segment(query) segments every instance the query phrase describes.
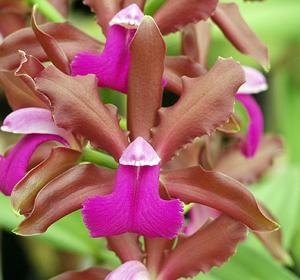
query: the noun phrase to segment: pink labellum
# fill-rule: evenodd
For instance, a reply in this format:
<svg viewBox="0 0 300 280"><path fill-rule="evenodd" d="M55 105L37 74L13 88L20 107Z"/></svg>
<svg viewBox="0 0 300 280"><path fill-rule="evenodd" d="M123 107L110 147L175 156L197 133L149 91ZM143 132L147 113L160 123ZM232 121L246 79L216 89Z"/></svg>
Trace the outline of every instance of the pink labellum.
<svg viewBox="0 0 300 280"><path fill-rule="evenodd" d="M84 52L77 54L71 64L72 72L73 75L80 75L95 74L98 80L98 86L111 88L127 94L128 88L128 76L130 60L130 54L129 47L137 28L143 17L143 15L137 5L131 5L122 10L111 20L109 29L107 34L107 38L104 50L101 54L93 53L84 53Z"/></svg>
<svg viewBox="0 0 300 280"><path fill-rule="evenodd" d="M259 146L261 138L263 134L264 127L264 123L263 114L261 110L254 97L250 96L252 95L237 94L236 97L237 100L240 101L247 111L249 118L249 124L247 133L246 138L242 141L241 145L241 149L244 155L249 158L254 156Z"/></svg>
<svg viewBox="0 0 300 280"><path fill-rule="evenodd" d="M106 280L118 280L122 279L127 280L150 280L151 278L149 273L146 268L141 262L137 261L128 261L120 266L116 269L110 273L109 273L105 279Z"/></svg>
<svg viewBox="0 0 300 280"><path fill-rule="evenodd" d="M137 137L135 141L131 143L123 153L119 161L121 165L138 166L151 166L158 165L160 161L160 158L150 144L141 137Z"/></svg>
<svg viewBox="0 0 300 280"><path fill-rule="evenodd" d="M23 108L25 109L20 109L13 112L8 115L5 119L1 128L2 132L3 131L20 134L51 134L60 136L65 139L69 139L72 138L72 135L64 129L57 127L54 123L50 110L41 108Z"/></svg>
<svg viewBox="0 0 300 280"><path fill-rule="evenodd" d="M37 147L41 144L48 141L57 141L65 144L65 140L57 135L43 134L31 134L22 138L9 153L8 156L4 157L0 156L0 191L6 195L10 195L14 187L26 174L30 158Z"/></svg>
<svg viewBox="0 0 300 280"><path fill-rule="evenodd" d="M260 92L265 91L268 89L268 85L265 76L259 71L251 67L246 66L242 66L245 73L246 81L239 89L237 93L240 94L255 94Z"/></svg>
<svg viewBox="0 0 300 280"><path fill-rule="evenodd" d="M127 7L123 9L115 15L112 19L109 24L111 26L116 25L120 25L125 27L129 29L129 28L133 28L135 29L139 26L143 19L144 15L142 11L140 9L136 4L132 4Z"/></svg>
<svg viewBox="0 0 300 280"><path fill-rule="evenodd" d="M192 235L200 229L205 223L209 221L209 219L213 219L217 218L220 214L221 212L213 208L209 207L205 205L197 204L195 204L189 212L189 215L190 219L187 225L184 229L184 233L187 235Z"/></svg>
<svg viewBox="0 0 300 280"><path fill-rule="evenodd" d="M137 138L124 152L121 158L125 164L120 163L117 173L114 192L105 196L98 196L88 199L83 205L83 213L84 221L89 230L92 237L97 237L117 235L127 232L131 232L140 234L150 238L158 237L162 237L171 239L177 235L183 223L183 217L182 206L179 200L164 200L159 197L159 179L160 167L158 164L151 166L148 164L153 164L159 159L152 147L147 146L141 138ZM145 147L144 155L142 148Z"/></svg>

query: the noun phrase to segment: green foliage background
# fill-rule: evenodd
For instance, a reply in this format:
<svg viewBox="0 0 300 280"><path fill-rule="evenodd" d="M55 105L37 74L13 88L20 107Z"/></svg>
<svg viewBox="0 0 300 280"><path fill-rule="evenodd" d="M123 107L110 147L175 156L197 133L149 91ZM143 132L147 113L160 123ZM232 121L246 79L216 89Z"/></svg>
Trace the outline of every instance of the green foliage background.
<svg viewBox="0 0 300 280"><path fill-rule="evenodd" d="M300 131L300 0L269 0L260 2L249 2L237 1L246 20L264 42L269 46L271 59L271 70L267 75L270 87L268 91L261 94L260 99L266 120L266 131L280 133L284 137L286 152L276 163L274 167L265 177L262 181L251 188L258 198L264 202L278 218L283 231L285 248L290 252L292 259L289 267L285 266L274 260L250 232L248 240L239 246L237 254L221 268L216 268L206 275L200 275L195 279L222 280L285 280L300 279ZM114 254L106 250L105 241L90 239L87 231L83 225L80 213L76 212L55 224L46 234L36 237L26 238L25 242L30 242L30 246L35 249L42 248L42 253L47 255L49 265L54 266L50 268L42 264L38 254L28 253L43 279L60 271L56 260L58 252L66 251L79 256L81 266L91 265L97 263L113 267L119 263ZM214 26L213 33L213 40L210 55L210 64L214 62L218 56L228 57L232 56L243 64L260 68L253 60L238 53L227 41L219 30ZM0 195L0 226L7 230L14 228L20 220L10 209L9 200ZM74 13L71 18L72 22L92 35L98 38L102 36L92 17L87 17L80 13ZM166 39L169 54L178 54L180 50L180 33L170 35ZM153 12L164 0L151 0L147 8L148 13ZM123 101L115 100L121 106Z"/></svg>

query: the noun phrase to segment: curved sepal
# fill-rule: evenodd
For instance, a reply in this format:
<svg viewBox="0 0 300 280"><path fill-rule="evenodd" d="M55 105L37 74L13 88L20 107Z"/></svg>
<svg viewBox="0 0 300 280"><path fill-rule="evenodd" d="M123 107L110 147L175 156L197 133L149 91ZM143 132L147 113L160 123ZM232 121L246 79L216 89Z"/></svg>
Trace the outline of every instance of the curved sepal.
<svg viewBox="0 0 300 280"><path fill-rule="evenodd" d="M42 62L49 61L49 59L36 37L32 29L33 28L24 28L13 33L6 38L4 40L0 46L0 67L9 70L16 68L19 64L19 59L18 50L22 50L27 53L35 57ZM95 52L102 48L102 44L99 42L68 23L47 23L40 26L39 27L43 32L55 39L58 45L66 55L70 62L76 54L83 51L93 51Z"/></svg>
<svg viewBox="0 0 300 280"><path fill-rule="evenodd" d="M263 66L267 69L269 66L268 48L262 43L256 35L250 28L241 15L239 9L238 5L235 3L220 3L217 8L213 16L212 15L212 20L217 24L224 34L239 51L243 53L251 56Z"/></svg>
<svg viewBox="0 0 300 280"><path fill-rule="evenodd" d="M33 210L18 227L14 232L20 235L31 235L40 234L46 231L48 227L61 218L82 207L82 203L88 198L97 195L102 195L109 194L113 188L115 172L111 170L97 167L91 164L83 164L74 167L49 182L39 193L36 198Z"/></svg>
<svg viewBox="0 0 300 280"><path fill-rule="evenodd" d="M74 166L79 162L81 154L80 152L64 147L59 147L52 149L51 153L48 158L31 170L26 175L15 187L11 195L11 199L13 208L19 213L24 215L29 214L32 210L34 206L34 201L39 191L49 182L53 179Z"/></svg>
<svg viewBox="0 0 300 280"><path fill-rule="evenodd" d="M251 229L257 231L270 231L278 229L278 225L263 214L251 192L239 182L221 173L210 171L206 171L200 167L192 167L187 169L163 171L161 177L161 181L171 196L178 198L186 203L190 203L193 202L202 204L216 209L247 225Z"/></svg>
<svg viewBox="0 0 300 280"><path fill-rule="evenodd" d="M10 195L12 191L15 186L25 175L29 166L29 162L32 155L39 145L46 142L51 141L56 141L61 143L66 144L66 141L62 138L56 135L44 134L29 134L22 138L10 151L8 155L4 157L0 156L0 190L6 195Z"/></svg>

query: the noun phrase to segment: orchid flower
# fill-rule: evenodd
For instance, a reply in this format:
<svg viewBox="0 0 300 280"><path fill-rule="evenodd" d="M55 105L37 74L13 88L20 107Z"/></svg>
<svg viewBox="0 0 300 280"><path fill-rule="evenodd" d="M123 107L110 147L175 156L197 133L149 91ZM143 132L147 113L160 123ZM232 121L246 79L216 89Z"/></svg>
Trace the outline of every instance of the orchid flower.
<svg viewBox="0 0 300 280"><path fill-rule="evenodd" d="M239 89L236 95L236 99L243 105L247 112L249 117L249 123L248 128L247 135L243 141L242 139L241 148L242 152L245 156L249 158L254 156L257 150L260 143L263 132L264 126L264 121L262 112L254 97L251 96L251 94L255 94L267 90L268 86L265 77L256 69L244 66L243 68L246 76L246 82Z"/></svg>
<svg viewBox="0 0 300 280"><path fill-rule="evenodd" d="M76 55L71 65L73 75L80 75L95 74L98 80L98 86L103 87L107 87L115 89L124 93L127 93L128 89L128 75L130 60L130 55L129 46L136 31L144 16L141 10L136 4L132 4L119 12L113 17L109 24L110 26L107 34L107 38L104 50L101 54L89 53L80 53Z"/></svg>
<svg viewBox="0 0 300 280"><path fill-rule="evenodd" d="M120 164L117 172L115 185L113 193L107 196L90 198L83 205L83 213L84 221L93 237L117 235L127 232L134 232L149 237L155 237L174 238L178 233L183 223L183 211L179 199L167 201L163 200L159 197L159 182L160 158L150 144L141 137L138 137L125 149L119 161Z"/></svg>
<svg viewBox="0 0 300 280"><path fill-rule="evenodd" d="M242 185L236 181L217 173L208 173L201 168L185 168L178 170L164 170L163 165L173 157L176 151L196 137L210 133L226 121L232 113L235 93L244 81L244 75L240 66L231 59L220 59L210 71L198 78L182 78L182 84L185 92L176 104L167 108L161 108L163 91L161 82L164 71L165 46L161 34L152 18L145 16L136 33L130 47L131 59L128 82L128 100L127 117L130 143L128 143L128 135L120 128L116 110L113 106L103 104L99 98L96 78L91 75L73 77L63 73L52 65L41 71L35 79L36 87L43 96L50 102L52 114L56 125L88 140L95 149L104 150L120 163L117 172L87 164L76 166L51 181L39 193L34 202L34 207L15 231L22 234L42 233L58 219L77 209L82 209L84 221L93 237L104 236L109 238L122 233L131 232L150 237L159 237L172 238L179 233L183 220L182 207L180 201L200 203L213 207L244 223L254 230L271 229L277 226L263 216L250 193L245 191ZM49 205L60 204L62 198L65 206L58 211L50 211ZM160 196L159 188L164 193L163 200ZM210 83L216 83L215 87L210 87ZM38 171L31 175L38 176ZM248 210L240 210L246 206ZM222 81L217 80L222 75ZM161 118L158 122L158 112Z"/></svg>
<svg viewBox="0 0 300 280"><path fill-rule="evenodd" d="M0 158L0 177L1 191L6 195L10 195L14 187L19 180L23 178L27 171L31 156L40 144L50 141L56 141L68 146L68 139L70 139L70 134L65 130L56 127L52 119L50 110L39 108L28 108L15 111L8 115L4 121L1 130L3 131L27 135L21 139L9 152L7 156Z"/></svg>

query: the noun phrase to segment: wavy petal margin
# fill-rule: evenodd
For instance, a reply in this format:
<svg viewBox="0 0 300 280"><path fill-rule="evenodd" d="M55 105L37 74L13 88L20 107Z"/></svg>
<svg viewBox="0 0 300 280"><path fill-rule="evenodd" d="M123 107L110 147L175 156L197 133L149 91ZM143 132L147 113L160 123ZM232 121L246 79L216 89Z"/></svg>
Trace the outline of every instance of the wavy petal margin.
<svg viewBox="0 0 300 280"><path fill-rule="evenodd" d="M169 33L177 31L181 28L188 24L197 22L201 20L205 20L211 16L214 12L217 6L219 0L167 0L154 15L154 18L162 34L165 35Z"/></svg>
<svg viewBox="0 0 300 280"><path fill-rule="evenodd" d="M120 128L116 108L105 106L101 101L99 97L97 83L96 79L94 75L72 77L63 73L53 66L49 66L35 79L37 88L45 97L49 99L55 124L60 127L70 131L76 135L80 135L91 141L93 145L108 152L113 155L116 160L118 160L127 146L128 142L126 135Z"/></svg>
<svg viewBox="0 0 300 280"><path fill-rule="evenodd" d="M157 280L170 279L178 279L181 277L192 277L201 272L208 272L212 267L221 265L229 259L235 252L238 243L246 238L247 229L243 224L225 215L221 215L220 217L203 227L193 235L185 239L179 241L179 243L173 251L168 255L158 276Z"/></svg>
<svg viewBox="0 0 300 280"><path fill-rule="evenodd" d="M241 66L232 59L219 59L212 69L204 75L197 78L182 78L183 84L183 93L178 102L174 106L159 109L160 121L158 126L152 129L152 144L155 149L161 158L163 163L169 160L173 156L177 149L190 142L196 137L212 133L216 128L225 123L233 112L233 106L235 98L235 94L238 89L244 82L244 73Z"/></svg>

